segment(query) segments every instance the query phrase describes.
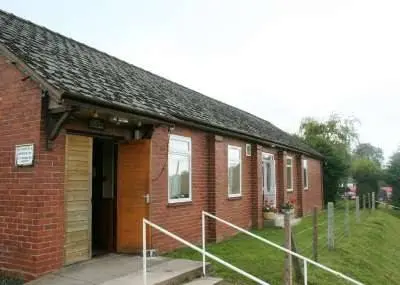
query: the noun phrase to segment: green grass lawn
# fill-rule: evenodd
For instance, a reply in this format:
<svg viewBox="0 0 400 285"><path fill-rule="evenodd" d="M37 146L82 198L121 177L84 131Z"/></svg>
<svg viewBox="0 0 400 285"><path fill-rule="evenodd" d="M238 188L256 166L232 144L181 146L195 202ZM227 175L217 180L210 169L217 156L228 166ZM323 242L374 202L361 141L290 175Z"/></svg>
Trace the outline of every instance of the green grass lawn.
<svg viewBox="0 0 400 285"><path fill-rule="evenodd" d="M392 210L377 210L373 212L366 210L361 212L361 224L356 224L353 206L350 212L350 237L344 237L344 212L340 204L335 211L335 250L328 250L326 246L327 225L325 212L319 215L319 262L351 277L365 284L400 284L400 213ZM217 256L271 284L282 284L284 253L270 246L243 234L240 234L228 240L217 244L207 244L207 250ZM293 228L299 253L308 257L312 256L311 241L312 232L310 228L312 224L312 217L305 217L300 224ZM351 284L346 281L309 264L309 284ZM248 279L217 263L210 261L214 269L214 275L221 277L234 284L255 284ZM274 228L267 228L262 230L254 230L253 232L278 244L283 245L283 230ZM185 258L197 260L201 260L201 255L190 249L184 248L168 254L169 257Z"/></svg>

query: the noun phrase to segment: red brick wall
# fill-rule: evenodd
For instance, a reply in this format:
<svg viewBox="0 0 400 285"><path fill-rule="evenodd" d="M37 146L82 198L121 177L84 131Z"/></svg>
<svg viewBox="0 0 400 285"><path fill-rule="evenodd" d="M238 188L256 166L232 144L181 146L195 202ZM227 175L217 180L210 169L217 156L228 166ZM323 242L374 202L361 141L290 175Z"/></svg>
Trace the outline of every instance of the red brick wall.
<svg viewBox="0 0 400 285"><path fill-rule="evenodd" d="M53 145L53 151L46 151L45 146L44 121L41 117L41 88L29 79L22 81L25 76L17 68L0 57L0 244L0 270L16 271L29 280L62 267L63 261L64 225L64 169L65 137L62 132ZM252 157L245 156L245 142L225 137L217 141L214 135L198 130L177 127L171 133L192 137L192 202L168 205L168 130L165 126L156 129L152 139L151 188L150 220L192 242L199 243L201 239L201 211L205 210L245 228L262 225L260 196L262 179L261 172L261 146L252 145ZM242 198L228 199L227 171L227 152L228 144L242 146ZM320 161L309 159L310 187L308 191L303 193L304 213L308 212L314 204L322 204ZM287 194L284 182L284 153L280 150L275 157L277 178L278 204L284 197L297 196L296 160L293 161L293 179L294 191ZM35 144L35 163L34 167L18 168L14 166L14 159L15 144L30 143ZM208 240L220 240L236 232L218 223L208 222ZM153 247L165 251L181 245L169 238L153 230L152 240ZM294 159L295 154L289 153Z"/></svg>
<svg viewBox="0 0 400 285"><path fill-rule="evenodd" d="M199 244L201 240L201 213L203 209L210 212L243 228L261 227L263 223L262 212L263 201L262 196L262 152L274 154L276 165L277 201L279 206L285 199L296 198L296 212L300 217L303 212L302 205L309 205L309 200L320 201L321 191L314 190L320 183L320 172L316 172L315 164L320 162L310 160L309 164L310 172L310 188L307 199L303 199L303 188L301 176L301 156L292 152L283 152L273 148L265 148L252 144L252 157L247 157L245 153L246 142L226 137L220 137L197 130L192 130L180 127L175 128L171 133L188 137L192 139L192 202L172 204L168 205L168 167L167 163L168 147L168 131L166 127L156 129L152 139L152 187L151 192L152 202L150 206L150 219L154 222L190 241ZM228 198L228 168L227 161L228 145L240 146L242 150L242 196L238 198ZM207 219L207 239L213 241L219 241L236 233L233 229L211 219ZM155 231L152 236L153 247L162 251L173 249L182 245ZM287 192L284 172L285 168L284 160L285 156L291 156L293 160L293 191Z"/></svg>
<svg viewBox="0 0 400 285"><path fill-rule="evenodd" d="M150 219L154 222L177 234L183 238L195 243L201 243L201 211L204 210L213 213L222 218L233 222L242 227L248 228L257 223L252 220L255 212L252 203L252 198L260 186L253 184L261 178L251 174L252 165L256 164L252 158L245 155L245 143L237 140L222 138L222 141L216 141L214 135L200 131L177 127L170 133L190 137L192 141L192 202L172 204L168 204L168 167L167 163L168 145L168 128L156 128L152 138L152 181L150 213ZM242 146L242 198L228 199L227 164L227 152L228 144ZM208 231L207 236L208 240L220 240L236 232L219 223L214 223L210 218L207 222ZM152 237L153 247L162 251L166 251L181 245L162 234L153 231ZM260 208L257 212L261 212Z"/></svg>
<svg viewBox="0 0 400 285"><path fill-rule="evenodd" d="M31 279L62 266L63 226L63 199L64 161L63 136L58 139L52 152L47 152L44 148L43 124L41 124L41 90L38 85L29 79L22 81L25 76L12 64L6 61L4 57L0 57L0 199L0 270L13 271L24 276L25 279ZM35 161L33 167L15 168L15 144L33 143L35 147Z"/></svg>
<svg viewBox="0 0 400 285"><path fill-rule="evenodd" d="M308 160L309 178L309 185L308 190L303 190L303 214L306 215L311 214L313 207L316 206L321 210L323 206L323 197L321 163L319 160L304 157Z"/></svg>
<svg viewBox="0 0 400 285"><path fill-rule="evenodd" d="M150 220L159 225L189 241L197 243L201 243L201 210L208 211L208 202L209 176L209 144L208 134L200 131L180 128L176 128L171 133L184 136L191 137L192 143L192 202L182 203L168 204L168 129L163 127L155 130L152 139L152 172L151 174L152 180L150 214ZM153 247L162 251L166 251L182 245L160 233L153 231L152 239Z"/></svg>
<svg viewBox="0 0 400 285"><path fill-rule="evenodd" d="M215 159L217 164L216 171L218 173L216 185L216 215L221 218L233 223L244 228L249 228L253 225L252 220L252 207L258 207L256 203L252 203L252 179L252 157L246 157L245 148L246 143L238 140L231 139L224 137L222 142L216 142L216 155ZM228 193L228 145L238 146L242 148L242 161L242 172L241 189L242 193L241 197L229 198ZM216 229L217 237L217 242L237 232L235 230L221 223L217 223Z"/></svg>

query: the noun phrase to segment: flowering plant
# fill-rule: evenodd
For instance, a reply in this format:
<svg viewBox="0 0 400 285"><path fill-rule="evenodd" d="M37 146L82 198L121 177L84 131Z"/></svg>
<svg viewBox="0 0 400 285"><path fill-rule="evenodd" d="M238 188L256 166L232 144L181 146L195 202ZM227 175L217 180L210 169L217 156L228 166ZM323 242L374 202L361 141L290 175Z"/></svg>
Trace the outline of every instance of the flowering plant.
<svg viewBox="0 0 400 285"><path fill-rule="evenodd" d="M294 209L296 203L296 199L294 198L290 198L292 199L287 200L287 202L285 202L285 203L281 205L281 209L284 210L289 210Z"/></svg>
<svg viewBox="0 0 400 285"><path fill-rule="evenodd" d="M263 212L271 212L275 213L277 211L275 207L274 207L270 204L269 203L265 203L264 207L263 208Z"/></svg>

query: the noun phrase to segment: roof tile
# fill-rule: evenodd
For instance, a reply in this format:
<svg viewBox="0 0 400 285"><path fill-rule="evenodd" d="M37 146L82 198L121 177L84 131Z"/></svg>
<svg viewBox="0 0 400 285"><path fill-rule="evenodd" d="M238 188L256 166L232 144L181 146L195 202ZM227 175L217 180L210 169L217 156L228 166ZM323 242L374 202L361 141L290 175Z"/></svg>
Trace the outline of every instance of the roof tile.
<svg viewBox="0 0 400 285"><path fill-rule="evenodd" d="M154 112L166 117L166 119L175 117L198 121L204 124L246 134L260 139L295 148L310 154L319 156L319 153L295 137L290 135L273 125L269 122L244 111L211 98L123 61L83 44L16 16L0 10L0 41L7 49L18 57L56 88L91 98L96 98L115 105L124 105Z"/></svg>

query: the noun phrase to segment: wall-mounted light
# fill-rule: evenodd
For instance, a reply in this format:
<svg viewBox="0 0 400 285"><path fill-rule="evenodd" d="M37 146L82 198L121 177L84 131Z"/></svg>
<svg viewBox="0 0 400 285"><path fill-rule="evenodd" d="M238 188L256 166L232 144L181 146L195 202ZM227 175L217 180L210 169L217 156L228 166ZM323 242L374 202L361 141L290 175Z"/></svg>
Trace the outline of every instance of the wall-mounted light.
<svg viewBox="0 0 400 285"><path fill-rule="evenodd" d="M135 140L139 140L140 138L140 130L136 129L134 131L134 138Z"/></svg>
<svg viewBox="0 0 400 285"><path fill-rule="evenodd" d="M117 125L122 124L120 123L126 124L130 121L129 120L125 118L121 118L116 116L114 116L110 118L110 121L117 124Z"/></svg>

